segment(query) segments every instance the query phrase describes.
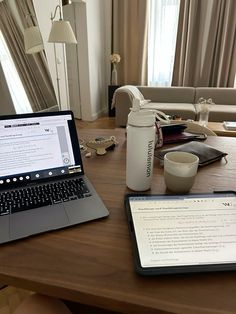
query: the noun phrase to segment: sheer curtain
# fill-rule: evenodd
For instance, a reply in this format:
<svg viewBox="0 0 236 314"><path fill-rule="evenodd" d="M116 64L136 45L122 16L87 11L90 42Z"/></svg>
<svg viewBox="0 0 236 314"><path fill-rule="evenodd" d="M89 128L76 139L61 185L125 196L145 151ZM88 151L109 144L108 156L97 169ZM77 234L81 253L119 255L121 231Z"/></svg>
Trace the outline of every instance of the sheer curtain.
<svg viewBox="0 0 236 314"><path fill-rule="evenodd" d="M0 29L0 60L7 84L9 89L16 113L23 113L32 112L32 109L25 91L22 83L8 49L7 45Z"/></svg>
<svg viewBox="0 0 236 314"><path fill-rule="evenodd" d="M148 47L148 85L153 86L171 86L173 68L174 62L175 50L177 31L179 11L180 0L150 0L149 15Z"/></svg>

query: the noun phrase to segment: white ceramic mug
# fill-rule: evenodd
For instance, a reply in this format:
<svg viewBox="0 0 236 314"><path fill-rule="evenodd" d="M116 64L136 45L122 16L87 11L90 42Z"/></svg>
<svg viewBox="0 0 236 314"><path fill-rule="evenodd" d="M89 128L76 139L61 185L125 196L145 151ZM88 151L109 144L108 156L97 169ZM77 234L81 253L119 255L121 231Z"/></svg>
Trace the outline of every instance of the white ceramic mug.
<svg viewBox="0 0 236 314"><path fill-rule="evenodd" d="M172 152L165 153L164 160L164 177L167 188L173 192L178 193L186 193L192 188L197 172L199 162L199 158L195 155L191 153L176 151Z"/></svg>

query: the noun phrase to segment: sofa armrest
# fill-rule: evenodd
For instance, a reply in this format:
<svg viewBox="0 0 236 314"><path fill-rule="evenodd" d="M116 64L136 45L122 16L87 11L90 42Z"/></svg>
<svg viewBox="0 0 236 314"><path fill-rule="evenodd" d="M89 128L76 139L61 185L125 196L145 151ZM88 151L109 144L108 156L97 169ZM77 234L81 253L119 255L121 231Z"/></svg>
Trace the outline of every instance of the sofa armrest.
<svg viewBox="0 0 236 314"><path fill-rule="evenodd" d="M121 127L125 127L127 123L127 118L130 111L130 109L132 106L132 101L128 93L124 92L120 92L115 95L114 105L116 109L116 113L115 122L116 126Z"/></svg>
<svg viewBox="0 0 236 314"><path fill-rule="evenodd" d="M112 104L113 105L111 106L116 108L116 126L126 126L127 122L127 117L133 104L132 103L135 98L141 100L139 101L143 101L144 99L143 95L137 87L133 85L124 85L117 89L116 90L113 96Z"/></svg>

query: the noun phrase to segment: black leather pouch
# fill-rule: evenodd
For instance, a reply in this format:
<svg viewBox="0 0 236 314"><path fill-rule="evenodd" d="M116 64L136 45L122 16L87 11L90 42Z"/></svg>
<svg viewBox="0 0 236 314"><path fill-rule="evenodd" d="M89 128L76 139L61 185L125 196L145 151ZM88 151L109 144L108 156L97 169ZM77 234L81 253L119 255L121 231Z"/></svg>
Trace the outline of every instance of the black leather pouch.
<svg viewBox="0 0 236 314"><path fill-rule="evenodd" d="M168 152L175 151L180 151L192 153L198 156L199 158L199 166L204 166L226 157L228 154L224 152L218 150L206 144L200 142L192 141L191 142L173 147L167 149L157 150L155 152L155 157L156 157L162 160L164 159L164 155Z"/></svg>

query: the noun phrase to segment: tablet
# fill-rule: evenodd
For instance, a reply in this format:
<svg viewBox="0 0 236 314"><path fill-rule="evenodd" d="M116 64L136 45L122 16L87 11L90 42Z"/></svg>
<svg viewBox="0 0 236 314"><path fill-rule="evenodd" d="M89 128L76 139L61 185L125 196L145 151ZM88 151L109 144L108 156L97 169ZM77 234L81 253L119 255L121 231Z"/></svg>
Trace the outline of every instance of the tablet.
<svg viewBox="0 0 236 314"><path fill-rule="evenodd" d="M125 197L125 206L127 213L129 228L133 246L135 265L136 270L139 274L146 275L152 275L214 271L223 271L236 270L236 192L226 192L224 193L190 194L184 195L159 195L127 194Z"/></svg>

